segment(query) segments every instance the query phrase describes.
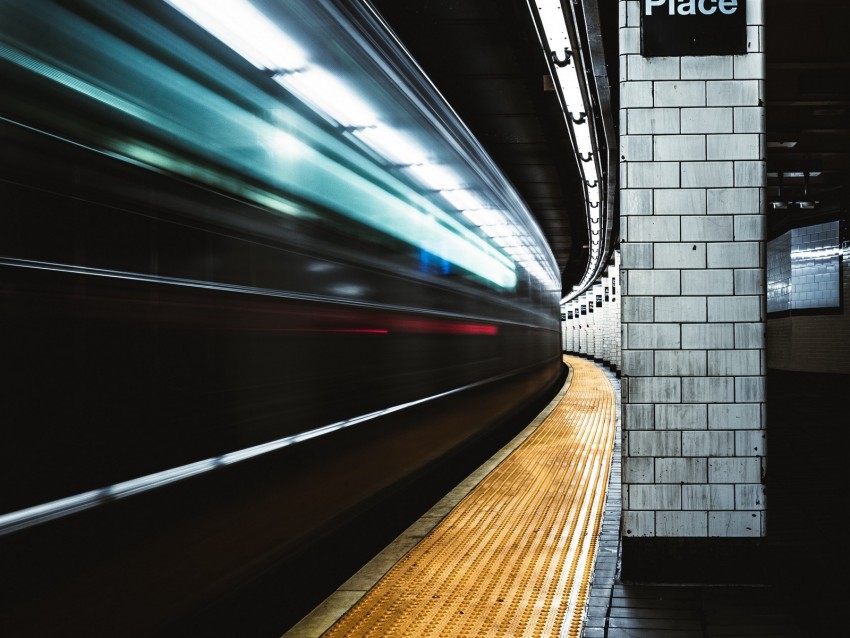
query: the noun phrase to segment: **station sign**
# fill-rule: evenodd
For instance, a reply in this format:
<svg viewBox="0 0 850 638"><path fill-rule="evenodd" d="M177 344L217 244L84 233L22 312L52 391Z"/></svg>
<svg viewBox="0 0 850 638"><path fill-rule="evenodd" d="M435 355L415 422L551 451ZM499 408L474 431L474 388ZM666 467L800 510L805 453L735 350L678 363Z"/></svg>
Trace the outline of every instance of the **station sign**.
<svg viewBox="0 0 850 638"><path fill-rule="evenodd" d="M597 293L596 298L596 306L597 308L601 308L603 304L602 299L602 295Z"/></svg>
<svg viewBox="0 0 850 638"><path fill-rule="evenodd" d="M644 57L678 56L737 55L747 53L747 37L746 0L640 0L641 16L641 52Z"/></svg>

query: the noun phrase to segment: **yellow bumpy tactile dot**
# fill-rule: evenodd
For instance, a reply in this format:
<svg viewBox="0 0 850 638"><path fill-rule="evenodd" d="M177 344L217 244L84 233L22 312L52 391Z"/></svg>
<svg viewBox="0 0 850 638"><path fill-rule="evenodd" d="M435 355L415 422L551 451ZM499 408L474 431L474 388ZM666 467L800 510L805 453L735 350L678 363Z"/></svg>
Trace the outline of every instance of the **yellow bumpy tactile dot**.
<svg viewBox="0 0 850 638"><path fill-rule="evenodd" d="M324 638L536 637L579 636L596 549L616 431L616 400L612 385L597 365L577 357L564 357L574 373L567 393L542 424L474 489L420 543L408 552L354 607L324 634Z"/></svg>

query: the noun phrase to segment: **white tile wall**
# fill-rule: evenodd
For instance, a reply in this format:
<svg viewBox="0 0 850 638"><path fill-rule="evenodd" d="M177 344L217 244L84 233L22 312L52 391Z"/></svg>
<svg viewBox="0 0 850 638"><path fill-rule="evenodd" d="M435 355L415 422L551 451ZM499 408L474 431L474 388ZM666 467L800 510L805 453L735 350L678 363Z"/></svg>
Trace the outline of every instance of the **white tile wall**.
<svg viewBox="0 0 850 638"><path fill-rule="evenodd" d="M681 295L680 279L681 275L679 270L633 270L628 273L627 288L629 296L648 295ZM646 230L645 235L652 235L649 231L657 227L657 225L645 224Z"/></svg>
<svg viewBox="0 0 850 638"><path fill-rule="evenodd" d="M689 243L654 243L654 267L660 269L669 269L673 268L686 269L698 269L706 267L706 243Z"/></svg>
<svg viewBox="0 0 850 638"><path fill-rule="evenodd" d="M655 297L655 320L667 323L683 323L706 322L706 297L689 297L679 296L677 297Z"/></svg>
<svg viewBox="0 0 850 638"><path fill-rule="evenodd" d="M659 189L654 191L654 214L659 215L705 215L707 211L706 189L681 189Z"/></svg>
<svg viewBox="0 0 850 638"><path fill-rule="evenodd" d="M763 455L766 450L766 432L763 430L759 431L751 430L735 431L735 445L736 455L741 456L751 456L754 454Z"/></svg>
<svg viewBox="0 0 850 638"><path fill-rule="evenodd" d="M622 309L622 320L628 324L650 322L654 321L654 297L649 297L628 296L621 299Z"/></svg>
<svg viewBox="0 0 850 638"><path fill-rule="evenodd" d="M661 484L654 485L633 485L629 487L629 505L631 509L638 510L681 510L681 486L677 485Z"/></svg>
<svg viewBox="0 0 850 638"><path fill-rule="evenodd" d="M761 465L758 458L734 458L709 458L708 475L709 483L716 483L737 484L748 483L757 484L761 481L760 471Z"/></svg>
<svg viewBox="0 0 850 638"><path fill-rule="evenodd" d="M705 376L706 368L705 350L656 350L649 353L655 352L654 368L656 376L673 376L677 377L686 376Z"/></svg>
<svg viewBox="0 0 850 638"><path fill-rule="evenodd" d="M734 186L734 163L729 161L712 161L700 162L682 161L681 166L681 187L686 188L693 188L730 187Z"/></svg>
<svg viewBox="0 0 850 638"><path fill-rule="evenodd" d="M649 161L653 161L653 136L649 135L626 135L621 140L620 149L621 157L626 161L632 162Z"/></svg>
<svg viewBox="0 0 850 638"><path fill-rule="evenodd" d="M683 510L731 510L735 508L735 495L734 486L730 485L705 485L685 485L682 490L683 504Z"/></svg>
<svg viewBox="0 0 850 638"><path fill-rule="evenodd" d="M701 79L701 80L724 78L733 79L733 59L729 56L705 56L703 57L686 57L681 59L682 79Z"/></svg>
<svg viewBox="0 0 850 638"><path fill-rule="evenodd" d="M684 325L681 327L682 347L687 349L706 348L729 348L735 346L734 328L733 324L712 323L701 325Z"/></svg>
<svg viewBox="0 0 850 638"><path fill-rule="evenodd" d="M762 296L740 296L738 297L708 297L708 321L713 323L726 322L755 322L764 320L761 310L762 306Z"/></svg>
<svg viewBox="0 0 850 638"><path fill-rule="evenodd" d="M698 133L711 134L731 133L735 132L734 123L734 108L686 108L681 110L681 134L694 134Z"/></svg>
<svg viewBox="0 0 850 638"><path fill-rule="evenodd" d="M623 406L623 417L624 421L628 421L628 429L632 431L635 430L654 430L654 413L652 404L642 404L632 403L627 405Z"/></svg>
<svg viewBox="0 0 850 638"><path fill-rule="evenodd" d="M707 480L707 458L657 458L655 462L655 482L659 484L705 484Z"/></svg>
<svg viewBox="0 0 850 638"><path fill-rule="evenodd" d="M628 243L621 246L621 251L625 256L626 261L631 264L633 268L650 269L654 267L654 250L655 244L649 243Z"/></svg>
<svg viewBox="0 0 850 638"><path fill-rule="evenodd" d="M729 404L708 405L708 429L713 430L726 430L733 431L748 430L760 436L763 432L757 427L760 422L761 404L757 403L727 403Z"/></svg>
<svg viewBox="0 0 850 638"><path fill-rule="evenodd" d="M649 189L637 189L621 188L620 192L621 208L621 215L625 216L632 215L649 215L653 214L653 190ZM625 162L622 166L627 166Z"/></svg>
<svg viewBox="0 0 850 638"><path fill-rule="evenodd" d="M654 406L656 427L659 430L669 429L674 430L705 430L707 426L707 406L703 404L695 404L682 403L678 404L659 404Z"/></svg>
<svg viewBox="0 0 850 638"><path fill-rule="evenodd" d="M622 474L628 484L653 484L655 472L654 473L655 459L646 457L631 457L627 459L623 459L622 466Z"/></svg>
<svg viewBox="0 0 850 638"><path fill-rule="evenodd" d="M681 347L681 337L679 324L633 324L624 322L623 327L624 342L628 340L628 345L623 345L624 350L645 349L677 349Z"/></svg>
<svg viewBox="0 0 850 638"><path fill-rule="evenodd" d="M656 536L655 525L655 512L651 511L634 511L627 509L623 512L623 532L625 536L632 537L652 537ZM628 504L627 495L628 494L624 493L624 503Z"/></svg>
<svg viewBox="0 0 850 638"><path fill-rule="evenodd" d="M766 182L766 164L762 161L736 161L734 164L734 185L737 187L759 187ZM764 128L764 124L762 120L762 129Z"/></svg>
<svg viewBox="0 0 850 638"><path fill-rule="evenodd" d="M660 432L634 431L629 434L628 456L643 457L667 457L673 455L681 455L681 435L677 432Z"/></svg>
<svg viewBox="0 0 850 638"><path fill-rule="evenodd" d="M690 403L729 403L734 402L734 379L727 377L694 377L682 379L682 401Z"/></svg>
<svg viewBox="0 0 850 638"><path fill-rule="evenodd" d="M703 241L714 242L731 241L734 237L734 217L726 215L708 215L696 217L689 217L681 219L681 241Z"/></svg>
<svg viewBox="0 0 850 638"><path fill-rule="evenodd" d="M730 214L741 215L757 215L761 213L760 191L756 188L745 188L737 187L724 189L709 189L707 195L707 212L711 215L726 215ZM727 155L734 155L734 150L728 150Z"/></svg>
<svg viewBox="0 0 850 638"><path fill-rule="evenodd" d="M722 511L709 513L709 537L757 537L763 535L762 524L762 515L758 512L736 512Z"/></svg>
<svg viewBox="0 0 850 638"><path fill-rule="evenodd" d="M682 443L684 455L692 457L718 457L733 456L735 449L735 440L733 432L726 431L718 432L696 431L690 431L688 432L683 432Z"/></svg>
<svg viewBox="0 0 850 638"><path fill-rule="evenodd" d="M734 271L725 269L714 269L710 270L691 270L682 272L681 288L689 294L706 295L730 295L734 293Z"/></svg>
<svg viewBox="0 0 850 638"><path fill-rule="evenodd" d="M682 393L680 380L675 378L639 376L641 377L632 377L627 380L629 390L630 400L639 403L669 403L681 401Z"/></svg>
<svg viewBox="0 0 850 638"><path fill-rule="evenodd" d="M653 351L649 350L627 350L623 356L623 371L627 376L634 377L652 376L654 373L654 366Z"/></svg>
<svg viewBox="0 0 850 638"><path fill-rule="evenodd" d="M649 188L653 187L660 188L677 188L680 184L680 175L679 164L675 162L637 162L629 164L625 187L630 188Z"/></svg>
<svg viewBox="0 0 850 638"><path fill-rule="evenodd" d="M640 54L640 2L620 0L621 159L622 327L624 533L629 536L664 537L763 536L765 501L761 474L765 453L764 420L764 312L765 302L763 189L767 180L763 152L765 128L764 93L763 0L748 0L748 55L691 57L643 58ZM807 264L804 279L813 293L825 273ZM789 300L789 291L777 289L772 298ZM789 283L793 269L790 258L785 263Z"/></svg>
<svg viewBox="0 0 850 638"><path fill-rule="evenodd" d="M706 83L702 81L693 81L683 80L666 82L660 81L654 83L654 107L704 107L706 103Z"/></svg>
<svg viewBox="0 0 850 638"><path fill-rule="evenodd" d="M765 510L765 488L763 485L749 484L735 486L735 501L738 508L746 510Z"/></svg>
<svg viewBox="0 0 850 638"><path fill-rule="evenodd" d="M766 222L763 215L736 215L734 222L734 236L736 241L763 241L765 238L766 226Z"/></svg>
<svg viewBox="0 0 850 638"><path fill-rule="evenodd" d="M706 512L686 511L678 512L659 512L656 517L656 532L658 536L691 537L705 537L707 533L707 520L708 516Z"/></svg>
<svg viewBox="0 0 850 638"><path fill-rule="evenodd" d="M765 379L762 375L757 377L739 377L735 379L735 394L736 400L743 402L756 402L762 404L766 400L765 383Z"/></svg>
<svg viewBox="0 0 850 638"><path fill-rule="evenodd" d="M705 161L707 154L705 135L666 135L664 136L654 136L654 160L661 162L678 161L682 160Z"/></svg>
<svg viewBox="0 0 850 638"><path fill-rule="evenodd" d="M757 105L762 97L760 80L722 80L720 81L708 81L706 89L707 95L707 106L746 106L751 107Z"/></svg>

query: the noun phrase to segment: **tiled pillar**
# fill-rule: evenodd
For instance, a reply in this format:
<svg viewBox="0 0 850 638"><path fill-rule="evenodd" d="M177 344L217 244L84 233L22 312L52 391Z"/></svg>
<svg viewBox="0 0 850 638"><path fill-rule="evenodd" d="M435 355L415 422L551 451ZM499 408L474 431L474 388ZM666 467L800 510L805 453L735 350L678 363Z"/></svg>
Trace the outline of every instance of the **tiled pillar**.
<svg viewBox="0 0 850 638"><path fill-rule="evenodd" d="M574 354L578 354L579 349L581 346L581 341L579 338L579 306L578 301L573 301L569 304L572 309L573 317L573 321L570 327L573 331L570 335L570 342L571 346L570 351Z"/></svg>
<svg viewBox="0 0 850 638"><path fill-rule="evenodd" d="M621 325L620 269L620 250L614 251L614 261L611 270L611 275L610 279L611 287L611 300L614 311L613 323L615 327L613 365L615 370L621 371L622 367L622 344L620 327Z"/></svg>
<svg viewBox="0 0 850 638"><path fill-rule="evenodd" d="M602 348L600 356L601 361L606 364L610 364L612 356L611 348L612 344L612 335L611 331L612 321L612 309L610 299L610 280L609 269L606 269L601 279L602 303L602 325L601 329L602 337Z"/></svg>
<svg viewBox="0 0 850 638"><path fill-rule="evenodd" d="M586 315L587 313L586 302L583 295L578 296L579 315L578 316L579 320L577 326L577 338L578 336L576 353L583 356L586 352L587 341L586 336Z"/></svg>
<svg viewBox="0 0 850 638"><path fill-rule="evenodd" d="M603 360L604 346L604 310L601 302L603 289L601 281L591 288L591 302L594 308L594 329L595 339L593 355L594 360L599 361Z"/></svg>
<svg viewBox="0 0 850 638"><path fill-rule="evenodd" d="M586 353L587 357L591 359L594 357L595 349L595 309L593 299L592 286L584 295L585 301L587 308L586 323Z"/></svg>
<svg viewBox="0 0 850 638"><path fill-rule="evenodd" d="M764 239L764 95L763 0L746 0L748 53L743 55L664 57L642 57L640 45L640 15L644 2L620 0L621 283L622 287L623 523L622 578L676 582L759 582L765 534L764 326L765 316Z"/></svg>

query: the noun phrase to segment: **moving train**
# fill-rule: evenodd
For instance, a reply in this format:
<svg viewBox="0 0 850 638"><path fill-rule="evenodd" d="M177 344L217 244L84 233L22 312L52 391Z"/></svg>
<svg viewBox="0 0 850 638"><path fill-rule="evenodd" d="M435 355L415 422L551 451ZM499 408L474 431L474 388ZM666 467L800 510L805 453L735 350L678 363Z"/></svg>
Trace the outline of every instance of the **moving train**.
<svg viewBox="0 0 850 638"><path fill-rule="evenodd" d="M3 0L0 4L0 300L3 431L0 449L0 622L4 635L152 635L285 560L551 392L563 375L559 318L560 278L554 258L528 208L370 5L365 0L113 0Z"/></svg>

